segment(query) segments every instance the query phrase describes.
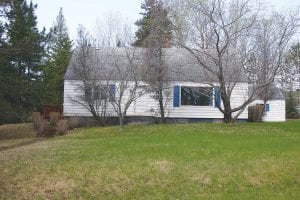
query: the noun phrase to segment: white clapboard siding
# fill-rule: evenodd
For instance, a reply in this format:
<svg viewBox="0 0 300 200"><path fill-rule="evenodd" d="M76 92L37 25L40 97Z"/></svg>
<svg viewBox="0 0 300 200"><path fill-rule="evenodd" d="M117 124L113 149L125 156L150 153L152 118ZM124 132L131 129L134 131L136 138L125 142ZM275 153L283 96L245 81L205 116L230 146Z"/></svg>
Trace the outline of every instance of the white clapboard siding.
<svg viewBox="0 0 300 200"><path fill-rule="evenodd" d="M223 118L223 114L216 107L212 106L185 106L173 107L173 98L172 99L171 97L171 102L168 107L169 115L169 117L174 118L200 118L217 119L221 119ZM238 83L234 90L233 89L231 100L232 108L239 106L243 103L248 96L248 85L244 83ZM174 83L174 85L187 86L196 86L201 87L206 86L208 85L189 82L181 83L183 82L176 82L178 83ZM248 111L246 108L245 110L239 117L239 119L247 119L248 117ZM173 90L172 92L172 97L173 97Z"/></svg>
<svg viewBox="0 0 300 200"><path fill-rule="evenodd" d="M81 92L80 86L80 82L76 81L69 80L65 80L64 83L64 101L63 108L64 116L78 116L89 117L93 115L88 111L88 109L78 103L77 104L78 98L78 97L82 91ZM107 110L108 115L114 116L115 114L113 107L109 103Z"/></svg>
<svg viewBox="0 0 300 200"><path fill-rule="evenodd" d="M285 104L285 100L270 100L266 103L269 104L269 111L265 113L263 117L263 121L268 122L282 122L286 121L286 115ZM263 104L263 101L261 100L257 100L253 102L252 105L259 104Z"/></svg>
<svg viewBox="0 0 300 200"><path fill-rule="evenodd" d="M169 103L166 110L166 116L173 118L194 118L217 119L222 119L223 115L216 107L212 106L182 106L174 108L173 105L173 85L188 86L208 86L204 84L199 84L191 82L175 82L170 85L170 92L171 94ZM74 100L81 92L78 88L79 81L75 81L65 80L64 87L64 116L91 116L90 112L82 106L74 102ZM127 116L153 116L157 115L158 111L158 104L156 100L152 98L152 94L146 94L138 99L132 103L127 112ZM248 83L238 83L234 90L233 90L231 98L232 108L239 106L247 99L248 95ZM244 109L246 110L239 116L239 119L248 119L248 109ZM111 104L108 108L109 115L112 116L116 116L116 115ZM125 101L128 96L128 93L125 93L124 97Z"/></svg>

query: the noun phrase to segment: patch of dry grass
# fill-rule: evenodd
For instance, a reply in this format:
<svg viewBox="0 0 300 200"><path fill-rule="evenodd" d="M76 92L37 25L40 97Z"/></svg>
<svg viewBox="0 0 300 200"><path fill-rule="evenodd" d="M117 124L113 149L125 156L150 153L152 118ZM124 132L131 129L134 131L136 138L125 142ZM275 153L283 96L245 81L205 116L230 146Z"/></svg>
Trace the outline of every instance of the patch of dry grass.
<svg viewBox="0 0 300 200"><path fill-rule="evenodd" d="M33 125L32 123L28 123L24 124L13 124L1 125L0 128L0 140L7 139L14 139L27 138L31 138L36 136Z"/></svg>
<svg viewBox="0 0 300 200"><path fill-rule="evenodd" d="M155 168L161 172L166 173L170 172L170 171L172 168L172 162L165 160L161 160L159 161L154 161L153 164Z"/></svg>

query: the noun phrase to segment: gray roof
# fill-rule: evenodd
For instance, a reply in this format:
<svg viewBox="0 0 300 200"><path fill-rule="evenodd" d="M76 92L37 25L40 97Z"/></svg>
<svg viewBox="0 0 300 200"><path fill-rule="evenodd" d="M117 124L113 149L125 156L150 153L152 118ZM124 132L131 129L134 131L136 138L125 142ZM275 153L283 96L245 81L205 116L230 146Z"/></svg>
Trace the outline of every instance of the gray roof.
<svg viewBox="0 0 300 200"><path fill-rule="evenodd" d="M216 76L204 69L190 53L186 50L182 48L167 48L163 50L164 60L166 64L168 71L168 81L183 81L206 82L211 82L218 81ZM109 73L109 80L118 80L118 72L112 66L116 64L125 70L127 70L126 66L127 66L129 62L127 58L128 52L133 55L135 53L135 59L140 65L140 69L142 73L144 66L142 57L145 55L145 49L141 48L125 48L107 48L99 49L93 48L91 49L92 53L90 60L92 66L96 59L99 64L94 64L95 68L93 75L99 80L107 80L108 75ZM78 73L76 73L76 67L78 63L77 54L75 49L72 58L65 75L65 80L78 80ZM233 77L239 79L233 81L243 82L247 82L246 76L241 69L234 68L233 65L225 69L229 73L223 73L229 75L224 78L230 82ZM212 68L217 68L212 64L211 64Z"/></svg>
<svg viewBox="0 0 300 200"><path fill-rule="evenodd" d="M277 87L273 85L272 85L270 89L269 99L272 100L285 100L285 97L282 91L282 90Z"/></svg>
<svg viewBox="0 0 300 200"><path fill-rule="evenodd" d="M285 100L285 97L283 91L279 88L278 88L274 83L270 85L267 92L267 96L268 100ZM251 86L249 86L249 92L248 90L250 96L253 92L253 87ZM257 100L262 100L260 96L258 94Z"/></svg>

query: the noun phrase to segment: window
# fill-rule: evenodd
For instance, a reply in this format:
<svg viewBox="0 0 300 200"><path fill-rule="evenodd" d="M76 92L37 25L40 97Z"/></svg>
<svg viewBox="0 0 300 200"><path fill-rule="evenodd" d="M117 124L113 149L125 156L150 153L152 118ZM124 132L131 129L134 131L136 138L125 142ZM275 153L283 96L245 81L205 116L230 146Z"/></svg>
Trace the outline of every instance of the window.
<svg viewBox="0 0 300 200"><path fill-rule="evenodd" d="M87 101L91 101L92 97L92 87L90 86L86 86L85 89L85 100Z"/></svg>
<svg viewBox="0 0 300 200"><path fill-rule="evenodd" d="M94 89L94 100L106 100L108 97L108 90L107 85L97 85L99 86L95 86Z"/></svg>
<svg viewBox="0 0 300 200"><path fill-rule="evenodd" d="M266 104L265 109L266 112L270 112L270 104Z"/></svg>
<svg viewBox="0 0 300 200"><path fill-rule="evenodd" d="M93 87L89 85L85 87L85 100L90 102L91 101L100 101L104 100L113 101L115 97L115 85L113 84L109 85L98 85Z"/></svg>
<svg viewBox="0 0 300 200"><path fill-rule="evenodd" d="M212 104L213 88L211 87L181 87L181 105L201 106L211 106Z"/></svg>
<svg viewBox="0 0 300 200"><path fill-rule="evenodd" d="M109 87L109 98L110 96L109 101L114 102L116 97L116 85L114 84L110 84Z"/></svg>

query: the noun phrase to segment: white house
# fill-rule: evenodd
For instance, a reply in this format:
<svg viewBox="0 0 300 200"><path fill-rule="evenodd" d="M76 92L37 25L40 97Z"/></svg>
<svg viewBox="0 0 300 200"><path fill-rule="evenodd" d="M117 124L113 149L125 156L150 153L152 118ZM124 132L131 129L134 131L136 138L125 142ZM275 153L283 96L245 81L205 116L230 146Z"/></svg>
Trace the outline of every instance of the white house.
<svg viewBox="0 0 300 200"><path fill-rule="evenodd" d="M201 73L201 69L196 65L194 59L183 49L171 48L165 50L166 57L166 62L170 71L169 76L169 86L170 101L167 106L166 113L167 117L171 120L196 121L222 121L223 115L217 108L216 103L222 104L220 96L218 92L217 82L213 83L208 81L207 74ZM74 63L77 60L73 58L66 72L64 83L64 100L63 111L65 116L92 117L91 113L83 106L77 104L72 100L83 90L77 90L80 83L74 74ZM127 117L142 118L153 117L156 113L152 111L158 110L158 104L156 100L152 98L151 94L145 94L132 103L127 112ZM266 121L285 121L285 103L284 99L274 100L268 103L269 109L264 119ZM231 103L232 107L236 107L242 104L248 97L248 84L242 75L232 93L231 98ZM113 92L117 92L114 88L118 87L119 81L114 79L106 80L100 73L98 77L100 81L109 81L112 88ZM248 109L245 109L240 115L238 119L246 121L248 118ZM112 105L108 105L108 111L111 117L115 115ZM101 54L101 51L94 49L94 54ZM119 48L119 54L122 58L122 48Z"/></svg>

